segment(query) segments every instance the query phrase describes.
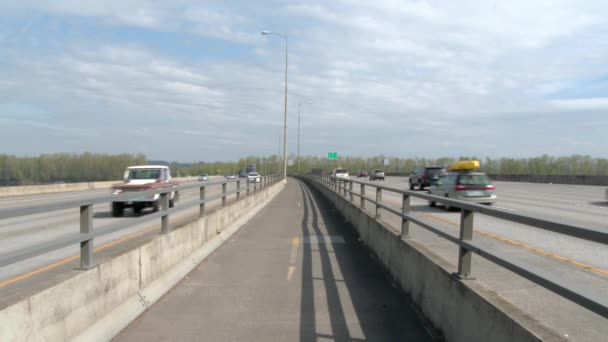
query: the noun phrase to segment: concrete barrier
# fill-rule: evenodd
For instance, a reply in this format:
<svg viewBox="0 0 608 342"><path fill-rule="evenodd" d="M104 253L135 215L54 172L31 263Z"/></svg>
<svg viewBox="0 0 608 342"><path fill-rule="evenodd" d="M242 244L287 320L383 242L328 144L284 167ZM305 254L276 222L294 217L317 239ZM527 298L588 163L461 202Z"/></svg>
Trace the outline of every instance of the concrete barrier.
<svg viewBox="0 0 608 342"><path fill-rule="evenodd" d="M355 228L360 238L372 251L386 270L406 294L410 296L426 318L441 332L446 341L496 341L558 341L564 339L553 331L543 326L520 310L504 300L494 292L482 286L474 280L459 280L449 272L450 266L423 246L410 239L403 239L392 231L386 223L375 219L346 199L314 180L302 178L330 201L335 207Z"/></svg>
<svg viewBox="0 0 608 342"><path fill-rule="evenodd" d="M83 271L64 281L0 311L0 341L107 341L111 339L154 303L268 203L284 186L281 181L274 185L255 193L189 224L157 237L139 247L88 270Z"/></svg>
<svg viewBox="0 0 608 342"><path fill-rule="evenodd" d="M72 183L50 184L0 187L0 197L16 196L21 195L30 195L52 193L103 189L108 189L114 184L121 181L118 180L114 181L94 182ZM176 180L181 181L192 181L197 179L197 177L175 177ZM222 176L211 176L210 179L218 179L223 178Z"/></svg>

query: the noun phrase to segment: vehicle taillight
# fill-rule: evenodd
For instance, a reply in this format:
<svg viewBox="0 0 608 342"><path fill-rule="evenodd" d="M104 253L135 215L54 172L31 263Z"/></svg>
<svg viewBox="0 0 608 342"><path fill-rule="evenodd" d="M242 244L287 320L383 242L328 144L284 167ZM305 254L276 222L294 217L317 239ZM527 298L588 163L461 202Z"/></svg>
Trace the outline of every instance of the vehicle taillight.
<svg viewBox="0 0 608 342"><path fill-rule="evenodd" d="M486 185L486 190L495 190L495 186L491 184L487 184L489 185Z"/></svg>
<svg viewBox="0 0 608 342"><path fill-rule="evenodd" d="M454 190L457 191L464 191L468 190L468 187L463 185L455 185Z"/></svg>

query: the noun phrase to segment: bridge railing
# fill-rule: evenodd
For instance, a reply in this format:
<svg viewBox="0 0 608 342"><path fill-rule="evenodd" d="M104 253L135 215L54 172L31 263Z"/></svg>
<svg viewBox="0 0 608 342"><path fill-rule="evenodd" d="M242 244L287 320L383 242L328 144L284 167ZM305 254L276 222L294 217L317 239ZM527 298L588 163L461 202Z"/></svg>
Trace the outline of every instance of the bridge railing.
<svg viewBox="0 0 608 342"><path fill-rule="evenodd" d="M199 188L199 200L184 208L199 207L199 218L204 217L207 204L216 201L221 201L221 207L225 206L228 196L235 195L237 200L266 188L283 179L282 175L269 175L260 177L260 182L251 182L247 179L222 180L182 185L176 187L124 193L93 196L82 199L57 201L50 204L0 208L0 220L61 210L79 208L80 222L80 230L59 238L16 251L0 254L0 268L9 265L77 244L80 245L80 269L86 270L94 266L94 242L96 238L132 227L138 224L150 222L161 217L160 233L165 234L169 232L169 221L170 215L178 210L182 210L184 206L169 207L170 194L175 191L180 192ZM159 193L160 209L156 212L130 220L126 220L107 226L103 230L95 231L93 223L93 206L97 204L106 204L114 202L128 202L155 195ZM207 189L221 186L221 192L214 196L207 196ZM227 184L236 184L235 189L228 191Z"/></svg>
<svg viewBox="0 0 608 342"><path fill-rule="evenodd" d="M458 263L458 270L454 275L461 279L472 279L472 255L476 254L535 283L588 309L608 319L608 298L589 293L574 284L567 283L540 269L529 266L515 260L507 255L498 251L486 248L474 240L474 231L473 224L475 214L481 214L565 235L598 243L608 245L608 233L592 229L579 227L518 214L484 205L422 193L366 182L329 176L306 176L310 179L321 183L354 204L356 196L359 200L358 207L365 210L367 201L373 205L373 213L376 219L381 219L383 210L396 215L401 218L400 236L404 239L410 238L410 227L413 223L459 246ZM411 214L410 205L412 197L448 205L460 209L460 229L458 237L451 235ZM401 208L396 208L382 201L383 192L391 192L401 196ZM373 197L368 197L365 192L367 186L374 189ZM354 191L354 185L359 187L359 193Z"/></svg>

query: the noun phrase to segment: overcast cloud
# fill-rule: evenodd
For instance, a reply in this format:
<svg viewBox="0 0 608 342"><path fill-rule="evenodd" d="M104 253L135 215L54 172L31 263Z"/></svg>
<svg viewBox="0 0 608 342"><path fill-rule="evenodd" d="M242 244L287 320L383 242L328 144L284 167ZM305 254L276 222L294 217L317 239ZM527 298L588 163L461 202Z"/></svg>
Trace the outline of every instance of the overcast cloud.
<svg viewBox="0 0 608 342"><path fill-rule="evenodd" d="M320 156L335 150L342 155L420 157L475 155L482 157L587 154L605 157L608 149L608 15L608 1L405 1L401 0L277 1L84 1L76 0L30 1L0 1L0 153L24 155L59 152L145 153L151 159L187 161L234 160L247 155L276 154L283 135L284 40L276 36L260 36L261 29L279 32L289 37L288 152L296 152L298 102L314 102L302 105L301 153Z"/></svg>

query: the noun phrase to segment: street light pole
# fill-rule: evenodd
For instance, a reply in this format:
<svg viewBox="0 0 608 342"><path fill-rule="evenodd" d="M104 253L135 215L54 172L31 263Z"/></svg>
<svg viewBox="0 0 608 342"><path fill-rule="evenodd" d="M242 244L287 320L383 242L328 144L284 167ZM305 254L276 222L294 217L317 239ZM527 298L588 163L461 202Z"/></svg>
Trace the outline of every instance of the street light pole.
<svg viewBox="0 0 608 342"><path fill-rule="evenodd" d="M287 182L287 157L286 153L287 149L287 97L288 85L287 81L288 67L288 40L287 36L274 32L268 31L262 31L261 34L263 35L274 34L281 37L285 39L285 83L284 106L284 134L283 151L284 157L283 164L283 171L284 179L283 183L286 184Z"/></svg>
<svg viewBox="0 0 608 342"><path fill-rule="evenodd" d="M298 127L297 154L297 160L298 164L297 166L298 174L300 174L300 120L301 108L302 102L299 102L298 111ZM313 102L304 102L307 104L311 104Z"/></svg>

